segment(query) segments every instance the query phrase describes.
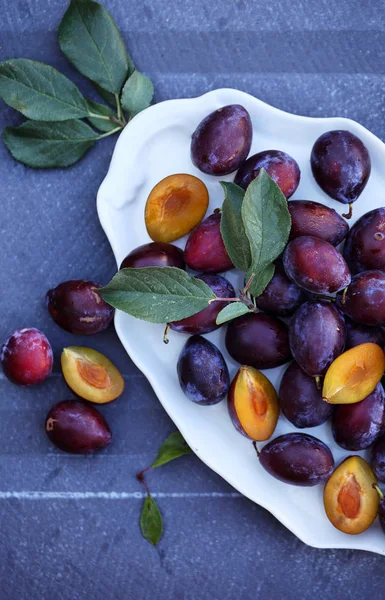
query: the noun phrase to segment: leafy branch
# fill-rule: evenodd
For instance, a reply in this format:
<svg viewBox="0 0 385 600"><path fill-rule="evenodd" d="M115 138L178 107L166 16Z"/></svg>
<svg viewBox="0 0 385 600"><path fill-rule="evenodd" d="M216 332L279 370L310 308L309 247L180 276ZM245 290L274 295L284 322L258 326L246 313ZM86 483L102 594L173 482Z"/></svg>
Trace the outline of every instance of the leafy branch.
<svg viewBox="0 0 385 600"><path fill-rule="evenodd" d="M162 517L159 508L150 492L149 488L145 479L144 474L150 470L164 465L173 460L184 455L191 453L191 450L178 430L169 436L162 444L155 460L150 466L144 469L137 474L137 479L145 488L147 494L143 504L140 520L140 526L143 537L155 546L159 541L162 535L163 529Z"/></svg>
<svg viewBox="0 0 385 600"><path fill-rule="evenodd" d="M58 39L61 50L78 71L93 82L105 104L84 97L76 85L52 66L34 60L18 58L0 62L0 99L29 119L18 127L6 127L2 135L3 141L15 159L29 166L43 168L66 167L76 163L99 140L119 132L125 127L128 121L151 104L154 90L151 81L144 75L138 72L129 56L114 20L103 6L92 0L72 0L59 27Z"/></svg>

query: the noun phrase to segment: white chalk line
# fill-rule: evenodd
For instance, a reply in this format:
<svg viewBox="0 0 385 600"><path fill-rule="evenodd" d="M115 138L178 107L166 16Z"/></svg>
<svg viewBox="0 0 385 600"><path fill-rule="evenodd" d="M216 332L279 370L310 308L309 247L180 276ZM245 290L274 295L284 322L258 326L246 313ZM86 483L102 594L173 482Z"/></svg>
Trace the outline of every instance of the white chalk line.
<svg viewBox="0 0 385 600"><path fill-rule="evenodd" d="M113 500L131 500L142 499L146 497L146 493L138 492L76 492L54 491L0 491L0 500L14 499L21 500L86 500L90 499ZM155 492L151 494L154 498L174 498L178 499L199 498L225 498L229 499L242 497L241 493L233 492L224 493L222 492Z"/></svg>

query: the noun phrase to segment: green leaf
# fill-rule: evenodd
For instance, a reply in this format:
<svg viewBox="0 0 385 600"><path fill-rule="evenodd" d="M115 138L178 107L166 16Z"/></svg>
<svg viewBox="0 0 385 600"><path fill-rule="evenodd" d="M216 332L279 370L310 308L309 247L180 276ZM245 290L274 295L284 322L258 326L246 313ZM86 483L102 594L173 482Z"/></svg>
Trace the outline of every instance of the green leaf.
<svg viewBox="0 0 385 600"><path fill-rule="evenodd" d="M145 267L143 268L129 268L120 270L107 286L98 290L103 299L112 306L125 312L137 318L156 323L164 323L188 317L202 310L208 306L209 300L216 298L211 288L202 281L189 275L183 270L173 267Z"/></svg>
<svg viewBox="0 0 385 600"><path fill-rule="evenodd" d="M272 278L275 271L275 267L273 263L270 264L260 269L255 272L255 276L249 288L249 291L252 296L257 297L262 294L268 284ZM251 267L246 276L247 281L253 272L253 267Z"/></svg>
<svg viewBox="0 0 385 600"><path fill-rule="evenodd" d="M220 325L228 321L232 320L249 312L251 312L249 308L245 304L241 302L230 302L226 307L221 310L217 316L216 321L217 324Z"/></svg>
<svg viewBox="0 0 385 600"><path fill-rule="evenodd" d="M104 101L116 110L117 106L117 101L116 96L112 93L105 90L97 84L94 81L94 86L98 93Z"/></svg>
<svg viewBox="0 0 385 600"><path fill-rule="evenodd" d="M104 89L115 94L119 94L125 80L134 70L134 66L127 54L125 46L113 18L103 6L91 0L72 0L59 27L58 36L59 44L62 51L66 56L83 75L100 85Z"/></svg>
<svg viewBox="0 0 385 600"><path fill-rule="evenodd" d="M53 67L37 61L19 58L21 59L13 59L0 63L0 97L10 106L17 110L30 119L41 121L63 121L71 119L87 117L88 113L87 103L76 86L72 82Z"/></svg>
<svg viewBox="0 0 385 600"><path fill-rule="evenodd" d="M161 466L181 456L191 453L191 448L187 444L179 431L176 431L169 436L163 443L160 448L157 456L155 460L151 466L153 468Z"/></svg>
<svg viewBox="0 0 385 600"><path fill-rule="evenodd" d="M154 92L153 84L149 78L135 70L124 85L122 92L121 100L123 109L127 111L132 118L134 116L149 106L150 106Z"/></svg>
<svg viewBox="0 0 385 600"><path fill-rule="evenodd" d="M242 188L231 182L220 182L225 192L225 199L222 207L221 226L221 233L228 255L235 266L242 271L247 271L251 264L251 259L250 244L246 235L241 212L242 204L245 192Z"/></svg>
<svg viewBox="0 0 385 600"><path fill-rule="evenodd" d="M163 529L162 517L158 507L153 497L148 493L144 501L140 518L140 527L143 537L155 546L159 541L162 535Z"/></svg>
<svg viewBox="0 0 385 600"><path fill-rule="evenodd" d="M83 121L77 120L69 120L64 122L50 123L34 121L28 121L17 127L8 127L3 130L2 136L5 144L15 159L31 167L42 168L67 167L78 161L94 144L99 137L97 133Z"/></svg>
<svg viewBox="0 0 385 600"><path fill-rule="evenodd" d="M279 187L269 176L263 168L257 178L251 182L246 191L242 206L242 217L246 234L250 243L253 267L258 268L267 265L276 259L284 249L287 243L291 227L291 219L286 199Z"/></svg>
<svg viewBox="0 0 385 600"><path fill-rule="evenodd" d="M105 117L116 116L113 110L107 106L96 102L90 99L87 99L87 105L90 112ZM88 117L88 121L96 128L103 132L107 132L111 131L117 127L117 123L110 120L101 119L92 117Z"/></svg>

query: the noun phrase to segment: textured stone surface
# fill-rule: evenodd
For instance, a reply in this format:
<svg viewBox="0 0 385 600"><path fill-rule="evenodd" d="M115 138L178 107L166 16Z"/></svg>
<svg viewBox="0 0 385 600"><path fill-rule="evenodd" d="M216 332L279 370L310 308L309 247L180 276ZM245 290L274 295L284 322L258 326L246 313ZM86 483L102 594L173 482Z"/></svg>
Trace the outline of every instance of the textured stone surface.
<svg viewBox="0 0 385 600"><path fill-rule="evenodd" d="M53 377L43 386L26 390L10 385L0 374L0 492L11 492L0 497L2 541L0 545L0 600L107 600L197 600L313 598L340 600L383 596L385 558L361 552L315 550L303 545L265 510L236 495L229 486L192 455L150 474L151 489L164 494L158 501L165 518L165 536L156 550L141 538L138 525L141 500L134 492L142 492L134 473L151 462L160 443L174 428L143 376L133 366L112 330L91 338L76 338L58 329L48 318L44 305L45 290L65 279L83 277L106 283L116 268L95 212L95 194L109 164L114 141L107 138L70 170L34 171L14 162L0 143L2 285L0 297L0 340L16 327L37 326L50 338L57 358L63 345L87 343L111 357L127 378L127 391L117 403L102 408L114 433L114 442L106 452L94 457L67 456L52 448L44 433L44 417L53 403L71 396L60 377L57 359ZM385 19L381 0L281 0L270 4L261 0L228 2L197 0L153 0L145 3L132 0L106 0L140 69L149 74L155 83L157 100L196 95L223 85L243 89L282 109L310 116L345 116L354 118L385 140L384 74L385 70ZM86 94L94 91L59 53L55 33L65 6L63 0L0 0L0 60L19 55L49 62L72 77ZM18 114L0 103L0 127L20 122ZM108 499L97 493L113 491L128 495ZM25 491L47 492L45 497L23 496Z"/></svg>

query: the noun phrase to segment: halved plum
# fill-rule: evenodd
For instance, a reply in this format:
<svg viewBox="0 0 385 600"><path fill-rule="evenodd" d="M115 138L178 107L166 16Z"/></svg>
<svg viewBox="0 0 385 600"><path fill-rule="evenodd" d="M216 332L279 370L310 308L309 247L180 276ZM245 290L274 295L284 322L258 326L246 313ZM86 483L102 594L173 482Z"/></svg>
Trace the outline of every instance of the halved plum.
<svg viewBox="0 0 385 600"><path fill-rule="evenodd" d="M104 404L112 401L118 398L122 393L124 389L124 380L119 371L105 355L91 348L72 346L63 349L61 357L61 364L63 375L67 384L74 393L81 398L97 404Z"/></svg>

